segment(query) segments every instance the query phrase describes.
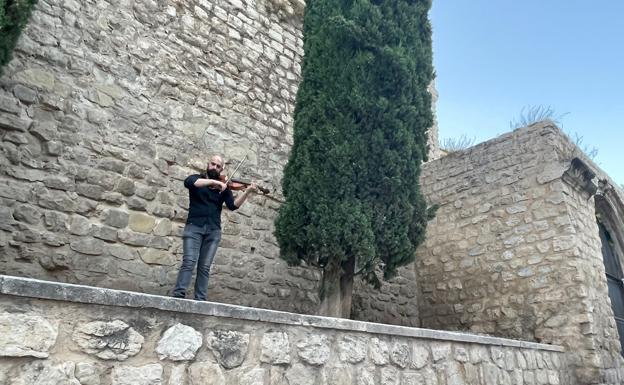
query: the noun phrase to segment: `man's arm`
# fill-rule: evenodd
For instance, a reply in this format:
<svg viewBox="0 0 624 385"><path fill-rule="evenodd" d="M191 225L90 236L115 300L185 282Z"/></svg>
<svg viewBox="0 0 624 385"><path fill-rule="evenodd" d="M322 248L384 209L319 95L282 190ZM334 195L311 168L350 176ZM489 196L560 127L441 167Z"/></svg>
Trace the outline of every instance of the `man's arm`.
<svg viewBox="0 0 624 385"><path fill-rule="evenodd" d="M198 188L203 187L210 187L217 188L221 191L226 190L224 189L228 186L226 184L218 180L198 178L194 183L193 185Z"/></svg>
<svg viewBox="0 0 624 385"><path fill-rule="evenodd" d="M221 191L225 190L227 186L222 182L218 180L209 179L205 178L201 178L197 173L186 178L184 182L184 186L189 189L195 187L195 188L208 187L217 188Z"/></svg>
<svg viewBox="0 0 624 385"><path fill-rule="evenodd" d="M244 203L249 195L257 190L256 184L252 184L248 186L248 187L243 193L238 195L234 201L234 205L238 208Z"/></svg>

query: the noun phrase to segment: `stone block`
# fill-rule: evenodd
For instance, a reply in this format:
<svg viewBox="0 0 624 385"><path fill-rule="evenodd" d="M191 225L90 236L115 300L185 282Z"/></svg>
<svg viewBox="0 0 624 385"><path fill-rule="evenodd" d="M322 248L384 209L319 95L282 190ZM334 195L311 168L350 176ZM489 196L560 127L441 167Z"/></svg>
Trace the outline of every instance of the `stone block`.
<svg viewBox="0 0 624 385"><path fill-rule="evenodd" d="M157 221L157 223L153 230L153 233L157 236L165 237L170 235L172 231L172 222L168 219L164 218Z"/></svg>
<svg viewBox="0 0 624 385"><path fill-rule="evenodd" d="M366 358L367 348L367 342L365 338L354 336L347 336L342 337L338 343L338 354L341 361L346 362L353 364L361 362Z"/></svg>
<svg viewBox="0 0 624 385"><path fill-rule="evenodd" d="M9 313L5 312L0 314L0 353L0 357L28 357L45 358L49 356L51 350L55 345L58 334L58 326L53 324L45 318L38 315L23 313Z"/></svg>
<svg viewBox="0 0 624 385"><path fill-rule="evenodd" d="M106 247L104 242L98 239L88 238L84 239L81 239L70 243L70 248L75 251L83 254L92 255L102 255L104 252Z"/></svg>
<svg viewBox="0 0 624 385"><path fill-rule="evenodd" d="M123 321L119 320L115 320L110 322L98 321L91 322L77 326L72 335L72 339L82 351L88 354L94 355L104 360L115 360L122 361L139 353L144 341L144 337ZM150 367L149 371L151 374L154 368ZM136 384L131 381L126 384ZM127 374L132 378L132 373Z"/></svg>
<svg viewBox="0 0 624 385"><path fill-rule="evenodd" d="M372 338L369 343L368 352L369 350L369 356L375 365L387 365L389 362L389 350L388 346L386 342L378 339L379 338Z"/></svg>
<svg viewBox="0 0 624 385"><path fill-rule="evenodd" d="M19 118L15 116L7 114L2 114L0 117L0 128L8 130L12 130L24 132L28 131L32 123L32 120L28 119Z"/></svg>
<svg viewBox="0 0 624 385"><path fill-rule="evenodd" d="M103 213L103 220L104 224L117 228L122 228L126 227L129 223L129 215L126 211L122 210L114 209L106 209Z"/></svg>
<svg viewBox="0 0 624 385"><path fill-rule="evenodd" d="M142 247L148 246L152 237L146 234L134 232L129 230L119 230L117 234L119 240L124 243L133 246L144 246Z"/></svg>
<svg viewBox="0 0 624 385"><path fill-rule="evenodd" d="M307 366L300 363L296 363L288 369L285 376L287 381L287 384L292 385L315 385L317 380L318 374L318 369Z"/></svg>
<svg viewBox="0 0 624 385"><path fill-rule="evenodd" d="M279 364L288 364L291 362L290 349L290 344L288 334L284 332L267 332L262 336L260 361L262 362L269 363L274 365Z"/></svg>
<svg viewBox="0 0 624 385"><path fill-rule="evenodd" d="M411 355L410 348L408 344L403 342L395 342L390 355L391 361L393 364L403 369L407 367L410 363L411 359Z"/></svg>
<svg viewBox="0 0 624 385"><path fill-rule="evenodd" d="M190 365L188 370L190 383L192 384L215 385L221 385L226 383L223 371L219 365L211 362L195 362Z"/></svg>
<svg viewBox="0 0 624 385"><path fill-rule="evenodd" d="M329 340L325 335L312 334L297 342L297 346L298 350L297 353L300 359L306 363L312 365L323 365L329 360L330 354Z"/></svg>
<svg viewBox="0 0 624 385"><path fill-rule="evenodd" d="M11 384L21 385L24 384L55 384L82 385L75 376L75 362L68 362L58 363L47 361L32 361L24 364L18 367L14 376L13 375Z"/></svg>
<svg viewBox="0 0 624 385"><path fill-rule="evenodd" d="M162 385L163 369L162 365L154 363L142 366L115 366L112 371L111 378L111 385Z"/></svg>
<svg viewBox="0 0 624 385"><path fill-rule="evenodd" d="M166 359L174 361L185 361L194 359L197 351L202 345L202 334L189 326L177 323L165 331L162 337L159 341L156 348L156 352L161 360Z"/></svg>
<svg viewBox="0 0 624 385"><path fill-rule="evenodd" d="M150 249L143 249L138 251L141 259L147 264L152 265L157 265L172 266L177 263L177 258L169 251L158 250Z"/></svg>
<svg viewBox="0 0 624 385"><path fill-rule="evenodd" d="M132 196L135 192L135 185L134 181L128 178L122 177L120 177L116 179L115 184L114 191L118 192L126 196Z"/></svg>
<svg viewBox="0 0 624 385"><path fill-rule="evenodd" d="M37 92L30 88L24 86L18 83L13 90L13 94L24 103L29 104L35 103L37 100Z"/></svg>
<svg viewBox="0 0 624 385"><path fill-rule="evenodd" d="M238 367L242 364L246 357L249 344L249 334L235 331L221 330L214 331L211 331L207 336L207 345L214 355L220 365L227 369Z"/></svg>

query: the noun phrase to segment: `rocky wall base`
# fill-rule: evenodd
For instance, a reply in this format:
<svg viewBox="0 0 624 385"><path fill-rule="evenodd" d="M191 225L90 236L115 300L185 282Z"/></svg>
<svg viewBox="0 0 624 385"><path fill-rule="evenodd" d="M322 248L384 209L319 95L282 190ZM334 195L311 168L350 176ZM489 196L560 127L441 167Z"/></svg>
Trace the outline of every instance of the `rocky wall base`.
<svg viewBox="0 0 624 385"><path fill-rule="evenodd" d="M467 334L386 325L249 308L205 302L198 302L122 291L4 276L0 277L0 384L149 385L241 384L310 385L333 384L382 385L541 384L568 384L563 348L555 346Z"/></svg>

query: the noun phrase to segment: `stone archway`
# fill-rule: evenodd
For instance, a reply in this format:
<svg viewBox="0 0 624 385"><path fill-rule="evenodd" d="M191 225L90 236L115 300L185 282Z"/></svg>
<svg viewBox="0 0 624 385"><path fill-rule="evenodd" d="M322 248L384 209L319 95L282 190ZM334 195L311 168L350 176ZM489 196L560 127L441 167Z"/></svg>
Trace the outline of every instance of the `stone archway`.
<svg viewBox="0 0 624 385"><path fill-rule="evenodd" d="M596 216L598 224L602 250L603 262L604 263L609 295L621 346L624 348L624 234L624 204L614 189L607 181L603 180L600 184L599 192L596 196L595 200L596 206ZM624 355L624 350L621 350L621 354Z"/></svg>

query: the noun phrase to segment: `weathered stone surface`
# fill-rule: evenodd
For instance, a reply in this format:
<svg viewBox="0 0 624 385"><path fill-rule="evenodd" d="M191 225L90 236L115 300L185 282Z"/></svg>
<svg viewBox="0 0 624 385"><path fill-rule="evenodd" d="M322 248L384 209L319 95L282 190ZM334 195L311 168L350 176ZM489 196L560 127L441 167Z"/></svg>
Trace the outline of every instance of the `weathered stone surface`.
<svg viewBox="0 0 624 385"><path fill-rule="evenodd" d="M187 377L188 379L186 368L184 365L177 365L172 368L169 377L168 385L175 385L186 384L187 382Z"/></svg>
<svg viewBox="0 0 624 385"><path fill-rule="evenodd" d="M100 255L105 252L106 246L104 242L98 239L86 238L69 243L71 249L80 253L90 255Z"/></svg>
<svg viewBox="0 0 624 385"><path fill-rule="evenodd" d="M322 335L312 334L303 339L299 340L297 344L299 358L306 363L312 365L323 365L329 360L330 352L329 342L326 336Z"/></svg>
<svg viewBox="0 0 624 385"><path fill-rule="evenodd" d="M129 222L129 214L123 210L111 209L106 209L103 214L104 218L103 222L107 225L117 228L123 228L127 226Z"/></svg>
<svg viewBox="0 0 624 385"><path fill-rule="evenodd" d="M28 205L19 205L14 209L13 216L16 220L28 223L29 224L38 224L40 221L42 215L40 211L36 208L32 206Z"/></svg>
<svg viewBox="0 0 624 385"><path fill-rule="evenodd" d="M135 190L135 184L133 180L126 178L122 177L117 179L115 186L114 191L118 192L126 196L130 196L134 194Z"/></svg>
<svg viewBox="0 0 624 385"><path fill-rule="evenodd" d="M260 361L263 362L273 364L288 364L291 362L290 345L288 334L284 332L267 332L262 336Z"/></svg>
<svg viewBox="0 0 624 385"><path fill-rule="evenodd" d="M471 346L469 350L470 360L473 364L475 364L483 362L489 362L490 360L490 355L488 350L487 347L481 345L477 345L475 346Z"/></svg>
<svg viewBox="0 0 624 385"><path fill-rule="evenodd" d="M96 321L84 324L76 328L72 336L73 341L77 344L80 349L86 353L94 355L105 360L117 360L122 361L137 354L141 349L144 339L145 338L123 321L119 320L110 322Z"/></svg>
<svg viewBox="0 0 624 385"><path fill-rule="evenodd" d="M412 355L412 359L410 367L416 369L421 369L429 363L430 357L429 349L425 346L418 344L413 347Z"/></svg>
<svg viewBox="0 0 624 385"><path fill-rule="evenodd" d="M69 229L72 234L79 235L85 235L89 234L92 225L88 219L82 216L78 215L72 215L70 219Z"/></svg>
<svg viewBox="0 0 624 385"><path fill-rule="evenodd" d="M163 218L165 219L160 219L156 225L153 230L153 233L158 236L168 236L171 234L172 228L172 223L169 219Z"/></svg>
<svg viewBox="0 0 624 385"><path fill-rule="evenodd" d="M219 330L209 332L206 339L207 345L214 355L217 360L224 368L229 369L240 366L246 358L249 342L249 334L235 331Z"/></svg>
<svg viewBox="0 0 624 385"><path fill-rule="evenodd" d="M75 377L79 381L81 385L101 385L100 376L100 372L95 364L83 362L78 362L75 367Z"/></svg>
<svg viewBox="0 0 624 385"><path fill-rule="evenodd" d="M389 363L389 351L387 343L376 338L371 338L369 345L369 355L372 361L377 365L385 365Z"/></svg>
<svg viewBox="0 0 624 385"><path fill-rule="evenodd" d="M380 385L400 385L400 373L397 369L390 367L381 367L380 370Z"/></svg>
<svg viewBox="0 0 624 385"><path fill-rule="evenodd" d="M160 359L168 359L174 361L190 360L194 358L198 349L202 346L202 334L189 326L178 323L165 331L156 348L156 351Z"/></svg>
<svg viewBox="0 0 624 385"><path fill-rule="evenodd" d="M217 364L209 362L193 362L189 367L188 372L189 376L190 384L215 385L221 385L226 383L222 368Z"/></svg>
<svg viewBox="0 0 624 385"><path fill-rule="evenodd" d="M367 340L361 337L351 336L345 336L339 341L338 346L338 352L340 360L344 362L348 362L354 364L362 361L366 358L367 348Z"/></svg>
<svg viewBox="0 0 624 385"><path fill-rule="evenodd" d="M4 312L0 314L0 357L21 357L28 356L40 358L44 358L49 356L50 352L56 341L58 334L58 327L43 317L36 315Z"/></svg>
<svg viewBox="0 0 624 385"><path fill-rule="evenodd" d="M159 265L172 266L177 263L177 259L171 252L167 251L151 249L143 249L138 251L141 259L148 264Z"/></svg>
<svg viewBox="0 0 624 385"><path fill-rule="evenodd" d="M130 213L129 221L128 225L131 230L142 233L150 233L154 229L156 222L156 218L147 214L143 213L135 212Z"/></svg>
<svg viewBox="0 0 624 385"><path fill-rule="evenodd" d="M54 253L51 255L41 255L38 260L41 266L48 271L53 271L64 270L69 269L70 265L70 259L67 255L60 253Z"/></svg>
<svg viewBox="0 0 624 385"><path fill-rule="evenodd" d="M304 365L300 363L296 363L286 371L286 377L289 385L313 385L316 383L318 370Z"/></svg>
<svg viewBox="0 0 624 385"><path fill-rule="evenodd" d="M401 368L406 368L409 364L411 359L410 346L406 343L394 343L393 347L390 355L392 363Z"/></svg>
<svg viewBox="0 0 624 385"><path fill-rule="evenodd" d="M325 367L322 373L323 377L322 382L323 384L342 385L352 385L354 380L351 368L347 366L343 367Z"/></svg>
<svg viewBox="0 0 624 385"><path fill-rule="evenodd" d="M35 90L32 89L19 84L14 87L13 92L15 96L23 102L26 103L32 103L36 102L37 98L37 94Z"/></svg>
<svg viewBox="0 0 624 385"><path fill-rule="evenodd" d="M0 117L0 128L8 130L13 130L27 132L32 123L32 121L28 119L22 119L15 116L10 115L6 114L2 114Z"/></svg>
<svg viewBox="0 0 624 385"><path fill-rule="evenodd" d="M113 367L111 378L112 378L111 385L162 385L163 367L159 364L149 364L142 366L117 366Z"/></svg>
<svg viewBox="0 0 624 385"><path fill-rule="evenodd" d="M462 368L458 362L451 361L445 364L445 370L446 384L449 385L471 385L466 383Z"/></svg>
<svg viewBox="0 0 624 385"><path fill-rule="evenodd" d="M146 234L138 233L132 231L126 230L119 230L118 233L118 239L122 242L129 245L134 246L148 246L152 238L152 237Z"/></svg>
<svg viewBox="0 0 624 385"><path fill-rule="evenodd" d="M447 343L433 343L431 347L432 357L434 362L437 362L443 360L449 359L451 356L451 344Z"/></svg>
<svg viewBox="0 0 624 385"><path fill-rule="evenodd" d="M265 375L265 369L257 367L247 371L245 371L240 374L238 380L238 384L243 385L252 385L263 384Z"/></svg>
<svg viewBox="0 0 624 385"><path fill-rule="evenodd" d="M37 385L41 384L60 385L88 385L86 384L81 384L75 376L75 365L73 362L57 363L46 361L34 361L26 364L19 367L11 381L10 385Z"/></svg>
<svg viewBox="0 0 624 385"><path fill-rule="evenodd" d="M300 315L227 305L174 299L137 293L0 276L1 304L42 314L64 326L45 364L54 368L85 352L91 356L62 373L71 382L75 376L81 385L150 383L183 384L264 384L266 380L275 385L310 384L317 385L393 384L454 385L486 383L484 375L496 383L512 385L522 371L516 354L512 354L513 359L506 361L508 353L521 352L532 358L534 368L523 372L543 372L539 378L555 384L568 385L555 367L555 360L565 356L558 348L490 337L388 326L329 318ZM133 319L146 334L145 349L130 351L130 327L122 321L77 323L76 319L94 319L104 314L115 314L126 319ZM392 353L385 353L385 364L379 365L369 357L362 358L369 341L375 337L377 346L381 346L379 337L392 341ZM504 369L486 359L476 364L464 362L471 347L482 347L488 355L491 350L502 352ZM28 360L12 358L0 361L0 374L3 370L9 373L9 378L17 377L19 366ZM454 355L434 362L430 350L433 345L443 346L451 345ZM411 347L410 367L398 365L398 352L403 352L405 346ZM201 349L201 336L198 329L212 332L207 336L208 349ZM138 351L126 364L111 362L109 358L119 359ZM177 321L188 317L193 327L182 325ZM296 336L298 343L290 350L288 340ZM558 360L563 372L568 368L565 361ZM217 333L215 327L228 327ZM27 377L37 379L38 373Z"/></svg>
<svg viewBox="0 0 624 385"><path fill-rule="evenodd" d="M403 374L402 383L404 385L424 385L425 383L424 375L418 372L407 372Z"/></svg>
<svg viewBox="0 0 624 385"><path fill-rule="evenodd" d="M13 231L13 229L12 225L16 223L15 219L13 217L13 210L8 207L0 207L0 229L7 231Z"/></svg>
<svg viewBox="0 0 624 385"><path fill-rule="evenodd" d="M357 385L375 385L375 374L373 370L372 369L364 368L360 368L357 375Z"/></svg>

